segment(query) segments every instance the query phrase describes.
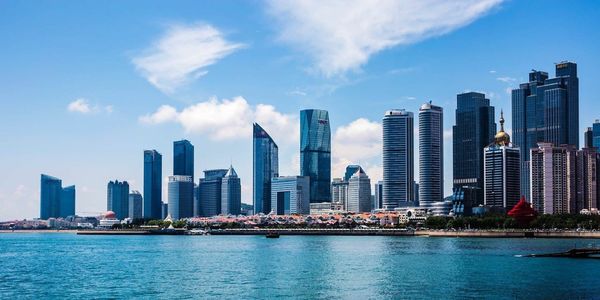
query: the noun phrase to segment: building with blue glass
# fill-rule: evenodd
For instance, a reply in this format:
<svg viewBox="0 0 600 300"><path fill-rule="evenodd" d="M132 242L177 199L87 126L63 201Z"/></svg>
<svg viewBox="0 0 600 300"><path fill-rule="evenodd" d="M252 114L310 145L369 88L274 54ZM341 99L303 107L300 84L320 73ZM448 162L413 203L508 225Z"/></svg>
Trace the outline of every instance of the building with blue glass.
<svg viewBox="0 0 600 300"><path fill-rule="evenodd" d="M46 220L50 218L64 218L75 215L75 186L62 187L62 180L45 174L41 174L40 189L40 219Z"/></svg>
<svg viewBox="0 0 600 300"><path fill-rule="evenodd" d="M464 197L464 190L468 190L467 194L468 202L474 200L470 205L478 205L483 204L484 199L483 190L483 149L494 141L494 136L496 132L495 113L494 107L490 105L490 100L485 98L485 94L474 92L468 92L457 95L457 107L455 113L456 125L453 126L453 190L458 189L464 189L462 193L458 193ZM471 198L473 195L475 199Z"/></svg>
<svg viewBox="0 0 600 300"><path fill-rule="evenodd" d="M312 109L300 111L300 170L302 176L308 176L310 179L310 203L331 202L331 133L329 121L328 112L324 110Z"/></svg>
<svg viewBox="0 0 600 300"><path fill-rule="evenodd" d="M134 190L130 192L129 197L129 218L134 219L141 219L143 216L143 198L140 192L136 190Z"/></svg>
<svg viewBox="0 0 600 300"><path fill-rule="evenodd" d="M426 208L436 202L442 202L444 198L443 193L444 186L443 181L444 168L443 165L443 111L442 107L434 105L430 102L422 105L419 111L419 205Z"/></svg>
<svg viewBox="0 0 600 300"><path fill-rule="evenodd" d="M569 144L579 148L579 84L577 74L577 65L572 62L562 62L555 65L556 78L549 78L548 73L534 70L529 73L529 82L520 84L519 88L512 90L512 119L514 144L520 148L521 170L521 177L520 181L521 191L530 202L530 168L530 150L537 147L539 142L545 142L557 145Z"/></svg>
<svg viewBox="0 0 600 300"><path fill-rule="evenodd" d="M116 219L121 220L129 217L129 185L126 181L120 182L117 180L113 181L110 181L107 186L107 211L112 211L116 214Z"/></svg>
<svg viewBox="0 0 600 300"><path fill-rule="evenodd" d="M405 110L399 110L395 109L386 112L383 118L383 171L382 204L381 208L388 210L392 210L398 207L411 205L414 198L414 122L413 113Z"/></svg>
<svg viewBox="0 0 600 300"><path fill-rule="evenodd" d="M173 175L179 175L190 176L194 179L194 146L187 140L181 140L173 142Z"/></svg>
<svg viewBox="0 0 600 300"><path fill-rule="evenodd" d="M225 175L222 179L221 192L221 214L228 215L240 215L241 211L241 184L240 179L237 174L234 168L231 165L230 167Z"/></svg>
<svg viewBox="0 0 600 300"><path fill-rule="evenodd" d="M162 155L155 150L144 150L144 179L143 192L144 190L143 199L143 218L148 219L162 219Z"/></svg>
<svg viewBox="0 0 600 300"><path fill-rule="evenodd" d="M198 186L198 201L194 206L194 216L209 217L221 214L222 186L222 179L227 173L229 169L215 169L213 170L204 170L204 178L200 178Z"/></svg>
<svg viewBox="0 0 600 300"><path fill-rule="evenodd" d="M259 124L253 123L253 205L255 214L263 213L268 214L271 210L271 179L279 176L278 161L278 146L264 129Z"/></svg>
<svg viewBox="0 0 600 300"><path fill-rule="evenodd" d="M272 179L271 196L271 207L273 212L278 215L301 214L310 214L310 177L306 176L284 176L282 177L276 177Z"/></svg>
<svg viewBox="0 0 600 300"><path fill-rule="evenodd" d="M593 125L592 128L592 146L597 148L600 149L600 120L596 120Z"/></svg>
<svg viewBox="0 0 600 300"><path fill-rule="evenodd" d="M174 220L193 217L194 204L193 201L193 191L194 183L191 176L181 175L169 176L168 183L168 210L170 217Z"/></svg>
<svg viewBox="0 0 600 300"><path fill-rule="evenodd" d="M348 181L348 193L347 204L345 209L349 212L353 212L357 213L364 212L370 212L372 207L371 200L371 184L370 179L367 175L365 171L359 166L357 170L351 176Z"/></svg>
<svg viewBox="0 0 600 300"><path fill-rule="evenodd" d="M383 181L378 181L378 182L374 184L374 192L373 209L382 209L383 207Z"/></svg>

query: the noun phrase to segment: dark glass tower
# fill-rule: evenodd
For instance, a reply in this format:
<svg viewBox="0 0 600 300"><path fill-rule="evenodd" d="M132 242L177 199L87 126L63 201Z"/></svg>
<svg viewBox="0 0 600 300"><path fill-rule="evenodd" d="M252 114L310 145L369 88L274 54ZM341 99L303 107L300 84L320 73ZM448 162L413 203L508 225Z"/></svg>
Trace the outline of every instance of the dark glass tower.
<svg viewBox="0 0 600 300"><path fill-rule="evenodd" d="M577 64L570 62L556 63L556 78L549 78L548 73L535 70L529 73L529 82L520 84L519 88L512 91L512 116L514 144L520 148L521 170L521 193L530 200L530 176L529 166L531 149L537 147L538 142L547 142L556 145L568 144L579 148L579 87L577 73Z"/></svg>
<svg viewBox="0 0 600 300"><path fill-rule="evenodd" d="M382 199L381 208L388 210L392 210L397 207L410 205L415 200L414 193L414 120L413 113L402 110L391 110L386 112L383 118L383 176Z"/></svg>
<svg viewBox="0 0 600 300"><path fill-rule="evenodd" d="M310 109L300 111L300 165L301 175L310 177L310 203L327 202L331 202L331 135L328 112L324 110Z"/></svg>
<svg viewBox="0 0 600 300"><path fill-rule="evenodd" d="M129 186L126 181L120 182L117 180L108 182L107 191L107 211L112 211L116 214L116 218L120 220L124 219L129 217Z"/></svg>
<svg viewBox="0 0 600 300"><path fill-rule="evenodd" d="M227 215L240 215L241 211L241 184L240 179L232 166L230 168L222 179L221 192L221 213Z"/></svg>
<svg viewBox="0 0 600 300"><path fill-rule="evenodd" d="M596 120L593 125L592 130L592 146L597 148L600 149L600 120Z"/></svg>
<svg viewBox="0 0 600 300"><path fill-rule="evenodd" d="M143 202L143 217L147 219L162 219L162 155L155 150L144 150L144 184L143 191L144 189Z"/></svg>
<svg viewBox="0 0 600 300"><path fill-rule="evenodd" d="M171 218L174 220L193 217L194 203L193 193L194 183L192 177L185 175L175 175L169 176L168 189L168 212Z"/></svg>
<svg viewBox="0 0 600 300"><path fill-rule="evenodd" d="M62 188L60 207L60 213L63 218L70 216L74 216L75 214L76 191L75 187L76 186L72 185L67 187Z"/></svg>
<svg viewBox="0 0 600 300"><path fill-rule="evenodd" d="M473 205L476 206L483 203L484 199L483 188L483 172L484 168L483 157L483 149L493 142L496 131L496 124L494 120L495 111L493 106L490 106L490 100L485 98L485 94L474 92L470 92L457 95L457 108L455 114L456 124L453 128L453 189L468 189L469 196L475 196L470 199Z"/></svg>
<svg viewBox="0 0 600 300"><path fill-rule="evenodd" d="M198 193L197 202L194 207L195 215L205 217L209 217L221 214L222 186L222 179L227 173L229 169L217 169L213 170L204 170L204 178L200 178L198 186Z"/></svg>
<svg viewBox="0 0 600 300"><path fill-rule="evenodd" d="M45 174L41 174L40 195L40 218L45 220L49 218L64 218L75 215L75 186L62 187L62 180Z"/></svg>
<svg viewBox="0 0 600 300"><path fill-rule="evenodd" d="M255 214L261 213L268 214L271 210L271 179L279 176L278 167L278 146L264 129L259 124L255 123L253 125L253 205Z"/></svg>
<svg viewBox="0 0 600 300"><path fill-rule="evenodd" d="M173 175L179 175L190 176L194 179L194 146L187 140L181 140L173 142Z"/></svg>
<svg viewBox="0 0 600 300"><path fill-rule="evenodd" d="M429 102L422 105L419 111L419 173L420 177L419 182L419 205L423 207L429 207L435 202L440 202L444 199L443 192L444 187L443 183L443 111L442 107L434 105Z"/></svg>

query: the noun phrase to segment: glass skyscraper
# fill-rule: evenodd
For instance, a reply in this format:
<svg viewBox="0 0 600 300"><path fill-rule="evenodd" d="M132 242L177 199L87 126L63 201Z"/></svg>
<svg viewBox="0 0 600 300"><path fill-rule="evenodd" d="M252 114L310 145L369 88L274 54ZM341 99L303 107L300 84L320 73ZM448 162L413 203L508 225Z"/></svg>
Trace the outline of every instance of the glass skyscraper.
<svg viewBox="0 0 600 300"><path fill-rule="evenodd" d="M191 176L181 175L169 176L168 187L168 210L170 217L174 220L193 217L194 204L193 201L193 191L194 183Z"/></svg>
<svg viewBox="0 0 600 300"><path fill-rule="evenodd" d="M221 192L221 213L227 215L240 215L241 211L241 184L240 179L232 166L230 168L222 179Z"/></svg>
<svg viewBox="0 0 600 300"><path fill-rule="evenodd" d="M371 203L371 186L370 179L362 168L359 166L351 176L348 181L348 195L346 209L349 212L370 212L372 204Z"/></svg>
<svg viewBox="0 0 600 300"><path fill-rule="evenodd" d="M413 113L402 110L391 110L386 112L383 118L383 175L382 200L382 208L388 210L392 210L397 207L409 205L414 199L414 122Z"/></svg>
<svg viewBox="0 0 600 300"><path fill-rule="evenodd" d="M600 149L600 120L596 120L593 125L592 130L592 143L593 147Z"/></svg>
<svg viewBox="0 0 600 300"><path fill-rule="evenodd" d="M173 175L181 175L190 176L194 179L194 146L187 140L181 140L173 142Z"/></svg>
<svg viewBox="0 0 600 300"><path fill-rule="evenodd" d="M253 125L253 205L255 214L261 213L268 214L271 210L271 179L279 176L278 165L278 146L264 129L259 124L255 123Z"/></svg>
<svg viewBox="0 0 600 300"><path fill-rule="evenodd" d="M139 191L135 190L130 192L129 197L129 218L134 219L138 219L142 218L143 214L143 200L142 196Z"/></svg>
<svg viewBox="0 0 600 300"><path fill-rule="evenodd" d="M72 185L62 188L60 206L60 213L63 218L70 216L75 216L75 212L76 192L75 185Z"/></svg>
<svg viewBox="0 0 600 300"><path fill-rule="evenodd" d="M271 206L274 213L278 215L301 214L309 214L310 210L310 178L306 176L287 176L283 177L277 177L272 179L271 198Z"/></svg>
<svg viewBox="0 0 600 300"><path fill-rule="evenodd" d="M444 173L443 162L443 108L429 102L422 105L419 111L419 175L419 204L423 207L429 207L435 202L439 202L443 201L443 177Z"/></svg>
<svg viewBox="0 0 600 300"><path fill-rule="evenodd" d="M474 92L470 92L457 95L457 108L455 114L456 124L453 128L453 190L468 187L472 187L469 191L469 196L476 196L472 204L476 206L483 203L484 199L483 190L483 149L494 141L494 136L496 132L495 113L494 107L490 105L490 100L485 98L485 94Z"/></svg>
<svg viewBox="0 0 600 300"><path fill-rule="evenodd" d="M115 214L117 219L121 220L129 217L129 186L126 181L120 182L117 180L113 181L110 181L107 186L107 211L113 211Z"/></svg>
<svg viewBox="0 0 600 300"><path fill-rule="evenodd" d="M146 219L162 219L162 155L155 150L144 150L144 184L143 191L144 189L143 202L143 217Z"/></svg>
<svg viewBox="0 0 600 300"><path fill-rule="evenodd" d="M199 179L198 190L198 202L194 205L195 215L205 217L209 217L221 214L222 186L222 179L227 173L229 169L216 169L214 170L208 170L204 171L204 178Z"/></svg>
<svg viewBox="0 0 600 300"><path fill-rule="evenodd" d="M555 65L556 78L549 78L548 73L535 70L529 73L529 82L520 84L519 88L512 91L512 117L514 144L520 148L521 170L521 192L530 200L530 192L529 188L530 182L530 172L529 168L530 160L530 150L537 147L538 142L547 142L556 145L568 144L579 148L579 87L577 73L577 65L572 62L562 62Z"/></svg>
<svg viewBox="0 0 600 300"><path fill-rule="evenodd" d="M75 186L62 187L62 180L45 174L41 174L40 189L40 219L46 220L49 218L64 218L75 215Z"/></svg>
<svg viewBox="0 0 600 300"><path fill-rule="evenodd" d="M310 203L331 202L331 135L328 112L324 110L309 109L300 111L300 165L301 175L310 177Z"/></svg>

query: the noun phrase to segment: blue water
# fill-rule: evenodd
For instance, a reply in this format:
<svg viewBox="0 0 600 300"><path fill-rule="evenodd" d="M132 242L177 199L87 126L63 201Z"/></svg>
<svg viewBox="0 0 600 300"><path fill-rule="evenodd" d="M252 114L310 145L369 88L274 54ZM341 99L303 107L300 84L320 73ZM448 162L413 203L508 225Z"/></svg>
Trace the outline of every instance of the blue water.
<svg viewBox="0 0 600 300"><path fill-rule="evenodd" d="M113 298L191 299L195 298L238 299L299 298L303 299L326 298L346 299L451 298L508 298L513 299L600 298L600 260L588 259L533 258L517 258L515 254L562 251L576 246L587 246L600 240L520 239L488 239L401 237L283 236L278 239L267 239L261 236L79 236L72 234L0 234L0 299Z"/></svg>

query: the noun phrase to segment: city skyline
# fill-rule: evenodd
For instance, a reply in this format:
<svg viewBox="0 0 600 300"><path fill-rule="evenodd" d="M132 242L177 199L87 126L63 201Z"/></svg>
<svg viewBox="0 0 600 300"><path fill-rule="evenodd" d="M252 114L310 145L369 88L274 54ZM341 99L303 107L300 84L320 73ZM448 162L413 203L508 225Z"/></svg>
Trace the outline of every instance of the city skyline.
<svg viewBox="0 0 600 300"><path fill-rule="evenodd" d="M142 152L152 148L163 154L161 200L167 202L167 177L172 174L171 142L184 138L195 144L195 173L234 164L242 182L242 202L252 204L252 183L251 128L253 120L259 122L280 147L280 176L299 175L299 110L309 108L327 109L331 124L332 178L341 177L347 164L361 164L373 183L381 181L381 114L390 109L404 109L416 113L419 106L430 99L444 108L444 195L450 195L452 184L452 148L451 129L455 122L456 95L468 90L484 92L497 111L504 109L508 132L512 132L510 96L506 90L517 88L531 68L552 73L554 64L567 59L577 63L580 91L579 140L583 141L583 133L600 115L591 108L600 92L592 83L598 76L599 64L592 54L599 52L598 38L588 31L600 24L591 13L598 4L581 1L557 8L534 1L530 3L492 1L475 15L457 21L458 26L445 25L443 34L437 31L410 42L387 45L366 54L366 60L347 64L314 56L314 48L298 49L276 38L279 31L260 22L274 18L270 13L292 14L285 4L266 3L266 7L252 6L248 17L233 21L227 20L240 15L228 10L225 4L215 4L211 10L191 13L165 7L163 15L144 10L130 20L116 11L110 21L101 21L105 10L89 11L79 4L67 4L64 10L77 16L73 19L64 18L53 27L44 26L59 19L62 13L37 10L30 12L33 24L21 24L12 12L26 8L31 4L8 3L1 13L3 28L20 30L18 36L3 29L2 34L9 36L14 43L1 50L0 61L11 71L4 74L0 91L2 118L2 169L15 171L0 183L0 220L37 217L39 213L39 174L51 174L77 186L77 213L105 211L106 183L115 178L128 181L132 189L143 191ZM217 29L217 35L226 46L226 56L193 64L192 71L169 78L153 78L148 63L160 49L151 47L174 36L187 37L194 43L194 35ZM551 17L575 16L590 26L586 28L568 24L558 26L550 33L527 28L530 23L550 24ZM534 33L542 39L561 37L562 42L551 48L534 44L526 53L511 46L527 43L525 36ZM39 41L45 50L27 46L29 41ZM282 30L299 27L280 20ZM113 30L125 22L134 26L127 30ZM298 57L298 51L308 53L308 61ZM31 151L30 145L40 146L45 151ZM91 54L104 65L89 62ZM542 11L535 15L526 14L534 8ZM213 11L222 11L219 17L211 16ZM418 181L418 168L415 164L415 180ZM415 144L415 162L418 149Z"/></svg>

